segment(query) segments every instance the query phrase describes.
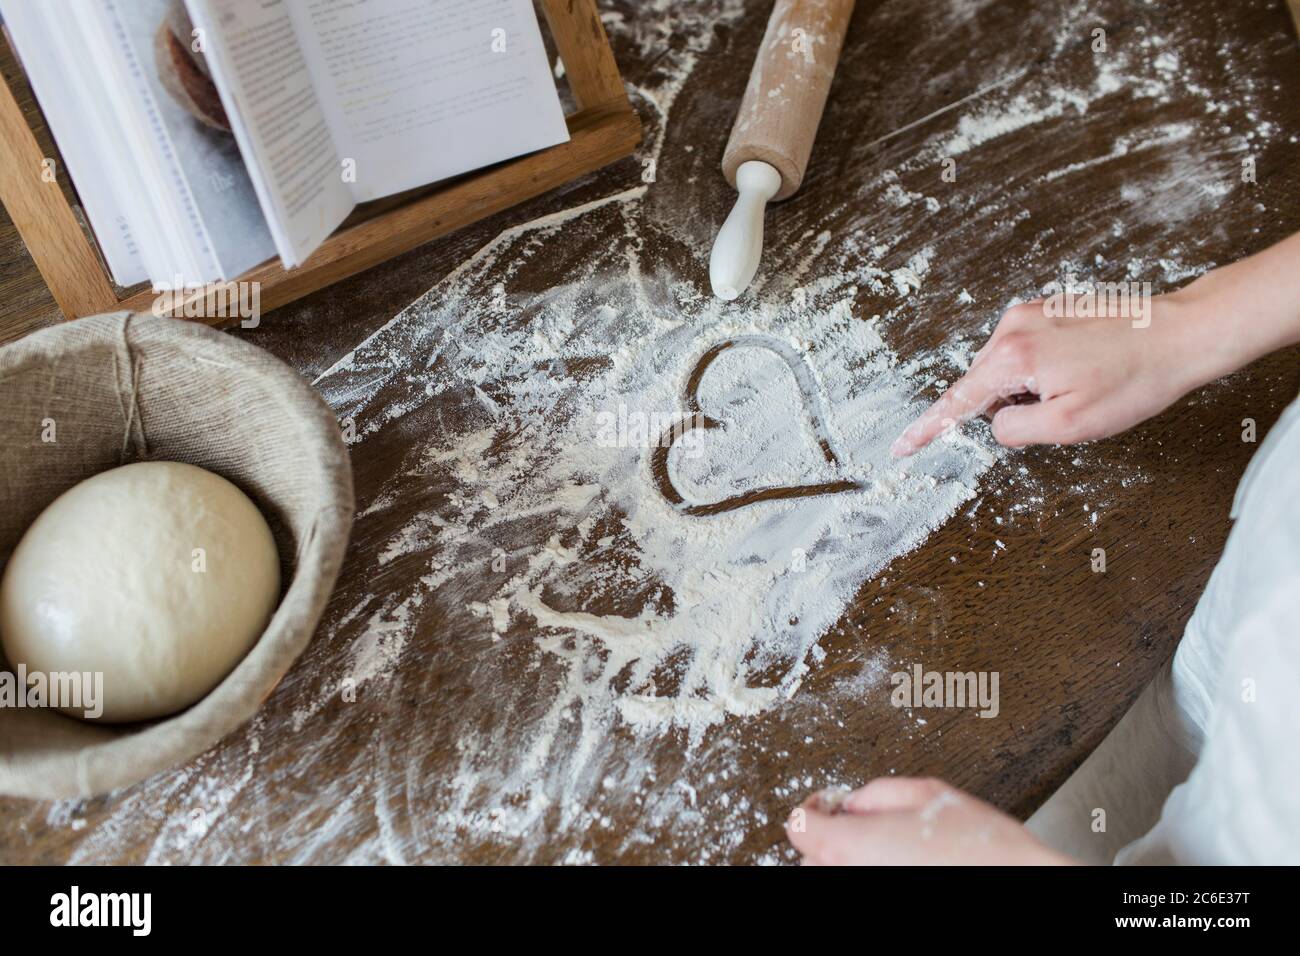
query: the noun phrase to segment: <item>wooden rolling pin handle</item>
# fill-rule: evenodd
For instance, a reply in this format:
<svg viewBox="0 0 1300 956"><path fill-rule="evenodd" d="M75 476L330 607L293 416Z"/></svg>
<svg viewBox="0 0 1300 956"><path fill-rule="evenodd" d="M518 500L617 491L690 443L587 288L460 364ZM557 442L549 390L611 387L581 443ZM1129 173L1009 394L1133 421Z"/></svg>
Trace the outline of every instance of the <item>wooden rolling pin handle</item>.
<svg viewBox="0 0 1300 956"><path fill-rule="evenodd" d="M777 0L751 72L749 81L724 154L722 168L727 181L735 187L736 171L742 163L752 160L767 162L779 171L783 186L774 198L779 201L795 193L802 182L843 43L855 0Z"/></svg>

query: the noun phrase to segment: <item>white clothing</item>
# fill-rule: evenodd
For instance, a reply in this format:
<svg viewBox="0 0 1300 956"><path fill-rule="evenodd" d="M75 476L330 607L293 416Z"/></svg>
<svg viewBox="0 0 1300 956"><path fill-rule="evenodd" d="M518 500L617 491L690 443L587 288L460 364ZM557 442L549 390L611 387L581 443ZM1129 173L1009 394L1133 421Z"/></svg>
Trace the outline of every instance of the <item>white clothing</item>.
<svg viewBox="0 0 1300 956"><path fill-rule="evenodd" d="M1258 450L1238 488L1231 515L1236 521L1222 556L1188 624L1171 665L1164 668L1099 747L1026 824L1049 845L1085 862L1131 864L1300 864L1300 756L1293 740L1300 723L1300 402L1290 405ZM1105 832L1094 832L1097 810L1105 810Z"/></svg>

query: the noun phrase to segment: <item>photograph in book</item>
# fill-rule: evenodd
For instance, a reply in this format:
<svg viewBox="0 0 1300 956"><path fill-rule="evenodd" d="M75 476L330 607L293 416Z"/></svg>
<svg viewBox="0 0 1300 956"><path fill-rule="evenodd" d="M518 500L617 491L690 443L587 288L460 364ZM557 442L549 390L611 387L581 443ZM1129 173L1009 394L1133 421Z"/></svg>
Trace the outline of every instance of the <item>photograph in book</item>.
<svg viewBox="0 0 1300 956"><path fill-rule="evenodd" d="M161 146L171 149L184 181L176 187L184 209L195 217L201 235L205 235L214 267L204 281L234 278L275 255L275 248L234 137L211 124L180 103L169 87L176 68L172 59L159 57L160 53L174 54L188 36L188 18L178 0L108 0L148 81L159 124ZM203 57L200 51L190 61L197 72Z"/></svg>

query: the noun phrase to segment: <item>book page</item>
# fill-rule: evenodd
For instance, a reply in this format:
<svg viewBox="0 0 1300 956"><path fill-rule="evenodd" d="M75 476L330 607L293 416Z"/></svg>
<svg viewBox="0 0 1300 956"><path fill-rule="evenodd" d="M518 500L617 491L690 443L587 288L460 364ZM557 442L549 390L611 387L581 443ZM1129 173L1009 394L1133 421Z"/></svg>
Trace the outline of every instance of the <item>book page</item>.
<svg viewBox="0 0 1300 956"><path fill-rule="evenodd" d="M112 174L99 148L109 130L104 121L110 112L102 99L97 99L101 86L85 81L77 66L93 61L80 47L76 31L60 30L57 20L49 19L54 7L24 3L19 0L0 0L0 14L61 154L105 260L116 284L126 288L150 277L141 247L136 243L136 223L142 219L123 189L122 177ZM57 177L66 174L56 166L49 171Z"/></svg>
<svg viewBox="0 0 1300 956"><path fill-rule="evenodd" d="M359 202L386 196L568 140L567 129L532 3L524 0L303 0L292 5L292 14L345 167L351 162L353 197Z"/></svg>
<svg viewBox="0 0 1300 956"><path fill-rule="evenodd" d="M298 266L342 222L354 205L349 186L343 180L339 158L284 0L185 0L193 21L201 33L210 68L281 257L286 267Z"/></svg>

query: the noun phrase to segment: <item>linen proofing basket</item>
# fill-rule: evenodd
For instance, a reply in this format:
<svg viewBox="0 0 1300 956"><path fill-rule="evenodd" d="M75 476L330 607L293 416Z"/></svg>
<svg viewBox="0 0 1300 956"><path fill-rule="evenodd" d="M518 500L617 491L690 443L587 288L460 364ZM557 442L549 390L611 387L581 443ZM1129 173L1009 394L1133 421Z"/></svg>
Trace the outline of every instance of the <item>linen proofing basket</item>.
<svg viewBox="0 0 1300 956"><path fill-rule="evenodd" d="M180 714L150 723L113 726L78 720L50 709L0 707L0 793L42 799L95 795L130 784L195 757L252 717L309 641L323 611L343 559L354 510L350 460L331 409L299 375L271 355L228 334L172 318L120 313L85 318L40 331L0 350L0 573L29 524L62 492L98 472L143 459L178 461L201 466L231 480L259 506L275 537L282 568L282 598L262 636L232 672L204 698Z"/></svg>

